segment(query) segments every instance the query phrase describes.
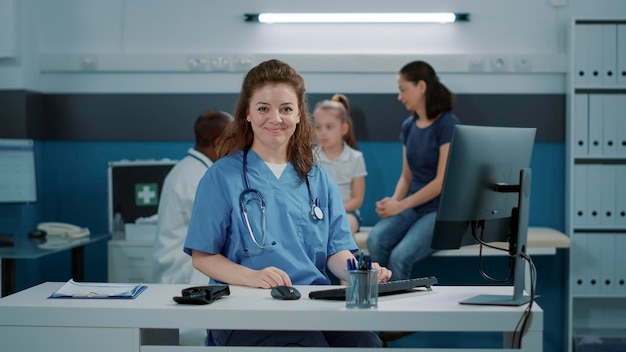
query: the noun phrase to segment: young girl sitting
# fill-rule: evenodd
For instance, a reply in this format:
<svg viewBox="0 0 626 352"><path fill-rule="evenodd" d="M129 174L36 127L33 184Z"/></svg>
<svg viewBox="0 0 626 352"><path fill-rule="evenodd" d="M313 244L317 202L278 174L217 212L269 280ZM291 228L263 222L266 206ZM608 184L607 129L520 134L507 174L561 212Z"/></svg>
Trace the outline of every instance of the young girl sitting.
<svg viewBox="0 0 626 352"><path fill-rule="evenodd" d="M361 223L359 209L363 202L365 190L365 178L367 174L363 154L358 150L349 113L349 101L344 95L336 94L329 100L322 101L317 104L313 113L313 119L315 135L319 145L316 150L319 162L336 182L340 190L353 235L358 231Z"/></svg>

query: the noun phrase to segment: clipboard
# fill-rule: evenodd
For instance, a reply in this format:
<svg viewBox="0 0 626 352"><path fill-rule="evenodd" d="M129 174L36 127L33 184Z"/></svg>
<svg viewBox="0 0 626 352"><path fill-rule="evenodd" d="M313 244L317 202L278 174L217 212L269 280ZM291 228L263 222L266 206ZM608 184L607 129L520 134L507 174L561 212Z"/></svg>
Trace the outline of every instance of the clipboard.
<svg viewBox="0 0 626 352"><path fill-rule="evenodd" d="M147 287L141 283L137 284L103 283L81 282L77 282L72 279L70 279L66 284L51 294L48 298L81 299L134 299L142 293Z"/></svg>

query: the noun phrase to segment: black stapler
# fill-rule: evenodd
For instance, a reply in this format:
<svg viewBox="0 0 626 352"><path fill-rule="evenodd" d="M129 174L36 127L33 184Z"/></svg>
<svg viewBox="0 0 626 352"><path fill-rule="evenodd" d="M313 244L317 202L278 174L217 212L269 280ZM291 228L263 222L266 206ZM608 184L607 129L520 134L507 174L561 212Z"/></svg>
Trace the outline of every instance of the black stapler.
<svg viewBox="0 0 626 352"><path fill-rule="evenodd" d="M190 287L186 288L181 291L181 296L177 296L173 297L173 300L181 304L187 304L200 305L209 304L222 297L230 295L229 285L225 285L215 284L216 285L198 286Z"/></svg>

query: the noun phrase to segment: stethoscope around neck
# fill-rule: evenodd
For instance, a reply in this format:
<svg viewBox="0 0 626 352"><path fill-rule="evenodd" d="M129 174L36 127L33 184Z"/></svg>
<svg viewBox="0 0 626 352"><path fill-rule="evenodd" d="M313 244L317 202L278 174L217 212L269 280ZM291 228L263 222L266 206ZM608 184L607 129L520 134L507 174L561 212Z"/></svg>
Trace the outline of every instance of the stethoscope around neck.
<svg viewBox="0 0 626 352"><path fill-rule="evenodd" d="M265 201L261 193L257 190L250 187L249 181L247 175L247 157L249 149L245 149L243 153L243 176L245 185L245 189L241 193L239 199L240 207L244 221L250 236L255 245L262 249L270 247L276 244L276 241L272 241L268 246L266 243L266 216L265 212L266 206ZM260 243L256 238L251 226L246 207L249 202L255 199L254 197L246 199L247 194L255 196L259 203L262 216L262 237ZM317 199L313 197L308 176L305 179L311 205L311 214L312 219L318 221L323 219L324 215Z"/></svg>

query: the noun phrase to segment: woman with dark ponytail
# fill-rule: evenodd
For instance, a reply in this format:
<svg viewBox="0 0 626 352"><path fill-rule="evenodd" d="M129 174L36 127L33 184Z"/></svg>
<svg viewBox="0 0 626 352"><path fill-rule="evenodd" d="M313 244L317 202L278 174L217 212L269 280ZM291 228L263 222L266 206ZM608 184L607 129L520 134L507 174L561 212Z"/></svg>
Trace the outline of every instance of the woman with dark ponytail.
<svg viewBox="0 0 626 352"><path fill-rule="evenodd" d="M407 64L399 71L398 80L399 93L397 98L412 114L402 122L400 138L403 145L403 159L402 172L397 182L394 194L376 202L376 211L381 219L374 227L368 236L367 245L372 259L391 269L393 273L392 280L411 279L412 271L416 263L432 254L431 243L453 129L460 121L452 112L454 96L439 80L433 68L425 61L414 61Z"/></svg>

